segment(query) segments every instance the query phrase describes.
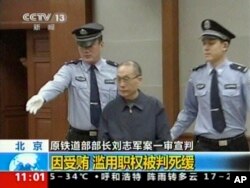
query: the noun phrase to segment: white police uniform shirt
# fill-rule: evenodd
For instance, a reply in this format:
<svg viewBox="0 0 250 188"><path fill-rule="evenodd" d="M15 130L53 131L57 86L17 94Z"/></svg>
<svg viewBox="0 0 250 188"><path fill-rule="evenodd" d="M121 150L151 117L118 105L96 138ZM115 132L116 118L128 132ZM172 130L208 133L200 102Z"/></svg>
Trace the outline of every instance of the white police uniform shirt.
<svg viewBox="0 0 250 188"><path fill-rule="evenodd" d="M212 68L211 64L207 63L195 69L192 73L188 82L184 106L184 109L179 114L177 120L171 130L172 139L176 139L196 120L194 131L195 135L200 135L212 139L218 139L234 137L246 131L246 126L245 128L247 112L250 108L250 71L245 67L231 62L226 59L219 67L215 67L218 73L218 82L221 101L226 123L226 127L221 134L214 129L213 130L210 107L210 92L212 73L211 75Z"/></svg>
<svg viewBox="0 0 250 188"><path fill-rule="evenodd" d="M46 102L50 101L63 92L68 87L68 120L71 126L77 129L84 130L92 130L97 129L91 124L90 117L90 65L79 60L67 63L59 69L59 71L54 75L54 79L45 84L40 90L39 93L45 100ZM115 83L115 80L117 69L115 65L108 64L105 59L100 59L96 65L97 70L95 70L98 86L100 98L101 107L104 108L107 103L116 97L117 93L117 87Z"/></svg>

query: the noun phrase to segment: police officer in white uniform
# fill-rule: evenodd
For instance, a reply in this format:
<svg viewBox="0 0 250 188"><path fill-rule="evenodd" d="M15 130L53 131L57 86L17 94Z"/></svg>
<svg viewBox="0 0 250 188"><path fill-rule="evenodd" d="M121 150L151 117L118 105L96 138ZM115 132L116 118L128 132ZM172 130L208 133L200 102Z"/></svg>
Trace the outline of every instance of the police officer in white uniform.
<svg viewBox="0 0 250 188"><path fill-rule="evenodd" d="M54 99L66 89L68 89L68 120L70 125L67 137L69 141L77 140L81 141L86 140L97 140L97 126L91 123L90 105L92 105L90 99L90 90L91 86L90 71L91 64L95 66L95 75L97 82L98 92L101 109L111 100L115 98L117 94L117 87L115 83L115 80L117 68L117 64L111 61L101 58L101 50L103 46L102 35L102 31L104 28L101 24L95 23L89 23L76 29L72 32L75 36L78 46L78 50L81 58L77 60L68 62L65 63L54 76L53 80L46 83L40 90L37 95L35 95L26 103L26 110L32 114L36 114L38 110L42 107L45 102L48 102Z"/></svg>
<svg viewBox="0 0 250 188"><path fill-rule="evenodd" d="M202 22L201 26L203 31L201 38L203 46L203 51L206 61L206 63L194 68L188 82L184 106L184 108L179 114L177 120L171 130L172 139L176 139L196 120L194 131L195 133L195 144L194 149L197 151L248 151L249 149L247 140L245 135L246 127L246 122L247 112L250 108L250 72L247 67L240 65L229 60L226 56L231 39L235 38L235 35L218 23L211 19L207 19ZM212 89L212 79L215 71L216 72L217 82L216 94L214 94L214 89Z"/></svg>

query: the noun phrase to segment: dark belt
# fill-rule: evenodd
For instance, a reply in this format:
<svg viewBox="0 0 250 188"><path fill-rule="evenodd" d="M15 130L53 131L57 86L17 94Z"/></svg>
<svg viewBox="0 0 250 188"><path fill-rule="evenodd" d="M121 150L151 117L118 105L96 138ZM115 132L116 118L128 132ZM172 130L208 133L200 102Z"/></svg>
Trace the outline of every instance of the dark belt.
<svg viewBox="0 0 250 188"><path fill-rule="evenodd" d="M200 136L196 136L197 141L198 141L211 144L219 146L227 146L231 143L230 142L234 141L239 140L245 137L245 136L244 132L243 134L238 135L234 137L221 139L211 139L204 137Z"/></svg>
<svg viewBox="0 0 250 188"><path fill-rule="evenodd" d="M98 133L97 130L92 130L86 131L78 129L75 128L71 126L70 129L71 131L81 135L89 136L93 137L97 136Z"/></svg>

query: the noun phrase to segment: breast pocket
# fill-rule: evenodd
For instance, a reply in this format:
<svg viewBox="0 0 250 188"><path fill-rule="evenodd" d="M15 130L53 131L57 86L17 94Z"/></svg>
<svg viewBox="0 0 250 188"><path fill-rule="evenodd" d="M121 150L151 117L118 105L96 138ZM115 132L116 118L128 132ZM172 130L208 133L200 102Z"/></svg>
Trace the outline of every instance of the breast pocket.
<svg viewBox="0 0 250 188"><path fill-rule="evenodd" d="M86 89L87 87L87 81L81 81L76 80L72 81L72 86L77 89Z"/></svg>
<svg viewBox="0 0 250 188"><path fill-rule="evenodd" d="M195 92L195 96L199 97L203 97L207 94L207 90L205 89L201 89L203 90L196 89Z"/></svg>
<svg viewBox="0 0 250 188"><path fill-rule="evenodd" d="M236 97L240 95L240 89L236 88L238 89L225 89L222 91L222 95L226 97Z"/></svg>
<svg viewBox="0 0 250 188"><path fill-rule="evenodd" d="M108 102L114 99L115 99L115 98L117 94L117 86L114 84L110 85L112 84L107 84L105 85L101 87L100 86L101 97L103 97L103 101L106 102Z"/></svg>

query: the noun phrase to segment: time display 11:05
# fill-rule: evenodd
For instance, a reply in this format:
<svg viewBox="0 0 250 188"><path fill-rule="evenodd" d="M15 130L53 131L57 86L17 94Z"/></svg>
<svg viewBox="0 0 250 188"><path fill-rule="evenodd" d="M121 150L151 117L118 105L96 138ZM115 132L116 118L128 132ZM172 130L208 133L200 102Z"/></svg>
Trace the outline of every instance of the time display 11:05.
<svg viewBox="0 0 250 188"><path fill-rule="evenodd" d="M15 172L16 180L19 182L28 182L26 181L32 182L30 181L36 182L43 181L41 182L45 181L45 173L43 172L17 172L16 174Z"/></svg>

